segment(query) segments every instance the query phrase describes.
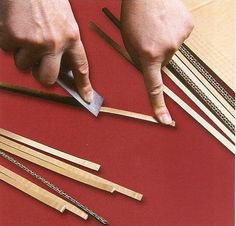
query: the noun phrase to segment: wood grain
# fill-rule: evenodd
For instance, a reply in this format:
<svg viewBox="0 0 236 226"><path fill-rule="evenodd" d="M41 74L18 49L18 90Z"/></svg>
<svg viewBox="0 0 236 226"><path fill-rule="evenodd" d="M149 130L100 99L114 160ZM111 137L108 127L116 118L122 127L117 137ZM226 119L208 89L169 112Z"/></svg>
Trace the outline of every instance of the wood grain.
<svg viewBox="0 0 236 226"><path fill-rule="evenodd" d="M215 0L211 1L207 0L194 1L188 0L184 0L187 4L189 9L194 11L192 11L194 19L195 27L192 33L185 43L217 74L231 89L235 91L236 57L236 47L235 40L236 36L235 29L235 4L236 4L234 0L227 0L223 1L219 0Z"/></svg>
<svg viewBox="0 0 236 226"><path fill-rule="evenodd" d="M40 143L12 132L4 129L2 128L0 128L0 134L9 138L15 140L19 142L30 146L42 151L61 158L77 164L88 168L91 169L98 171L100 167L100 165L74 156L61 151L55 149Z"/></svg>
<svg viewBox="0 0 236 226"><path fill-rule="evenodd" d="M121 186L108 180L102 178L90 173L68 164L49 156L43 154L21 144L15 142L4 137L0 136L0 148L5 151L20 157L36 164L53 171L70 178L83 183L100 189L106 191L113 193L115 191L140 201L143 195L134 191Z"/></svg>
<svg viewBox="0 0 236 226"><path fill-rule="evenodd" d="M229 137L232 142L235 142L235 137L227 127L225 127L223 123L203 104L182 84L166 67L164 67L163 70L168 77L186 94L203 112L209 117L209 119L213 121L221 130L227 137Z"/></svg>
<svg viewBox="0 0 236 226"><path fill-rule="evenodd" d="M80 217L86 220L88 216L85 212L74 206L70 203L51 193L35 184L28 180L15 173L0 165L0 179L11 185L16 188L47 205L57 210L62 213L63 213L65 209L66 209Z"/></svg>
<svg viewBox="0 0 236 226"><path fill-rule="evenodd" d="M40 98L53 101L60 103L67 104L78 107L80 107L79 103L75 101L72 97L66 96L62 96L57 94L45 92L37 90L24 87L16 86L11 84L1 83L0 81L0 89L1 89L13 92ZM136 119L153 123L160 123L152 116L147 115L138 113L110 107L107 107L103 106L105 107L101 107L100 112L102 113L106 113L114 115L123 116L130 118ZM175 122L174 121L168 126L170 126L174 127L175 126Z"/></svg>

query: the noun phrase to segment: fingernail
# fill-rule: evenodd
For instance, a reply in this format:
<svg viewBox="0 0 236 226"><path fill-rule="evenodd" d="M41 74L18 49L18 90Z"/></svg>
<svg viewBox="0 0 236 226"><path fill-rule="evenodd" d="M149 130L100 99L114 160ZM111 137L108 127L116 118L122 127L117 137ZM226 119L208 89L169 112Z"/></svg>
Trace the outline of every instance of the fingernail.
<svg viewBox="0 0 236 226"><path fill-rule="evenodd" d="M170 115L167 113L165 113L161 115L160 118L160 122L164 124L168 125L172 123L172 119Z"/></svg>
<svg viewBox="0 0 236 226"><path fill-rule="evenodd" d="M91 103L93 99L93 91L89 91L84 98L84 99L87 103Z"/></svg>

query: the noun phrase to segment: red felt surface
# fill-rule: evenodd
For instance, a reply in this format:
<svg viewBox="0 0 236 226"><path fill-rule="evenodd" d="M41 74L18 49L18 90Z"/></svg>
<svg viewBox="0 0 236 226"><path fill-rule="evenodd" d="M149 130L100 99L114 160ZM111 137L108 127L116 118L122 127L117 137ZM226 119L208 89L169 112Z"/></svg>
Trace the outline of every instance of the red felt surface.
<svg viewBox="0 0 236 226"><path fill-rule="evenodd" d="M121 117L102 114L96 119L86 111L73 107L25 96L13 94L5 91L0 91L0 126L4 128L67 152L98 163L102 165L101 171L96 174L144 194L144 198L141 203L119 194L110 194L69 179L18 158L17 159L63 189L83 203L106 218L113 226L178 226L230 226L234 225L234 156L176 104L170 98L166 97L167 104L177 125L175 129ZM75 15L79 22L90 65L91 77L94 87L106 99L103 105L147 114L151 114L151 109L148 103L141 76L138 72L117 54L92 31L87 27L88 21L94 21L121 44L121 39L118 31L101 12L102 7L109 7L115 14L119 15L120 1L79 1L73 0L72 4ZM0 182L0 221L1 226L76 225L99 225L92 217L86 222L68 212L62 214L42 204L3 182ZM11 57L0 53L0 81L64 94L63 90L56 86L50 89L46 89L39 84L28 74L24 74L16 70ZM0 158L1 164L37 183L36 181L15 166ZM189 100L165 77L166 84L193 106Z"/></svg>

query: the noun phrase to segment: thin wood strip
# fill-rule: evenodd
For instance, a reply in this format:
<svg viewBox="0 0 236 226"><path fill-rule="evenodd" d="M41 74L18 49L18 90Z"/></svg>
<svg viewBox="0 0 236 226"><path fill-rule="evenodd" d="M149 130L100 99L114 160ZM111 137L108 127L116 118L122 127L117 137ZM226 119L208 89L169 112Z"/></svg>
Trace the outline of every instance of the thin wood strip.
<svg viewBox="0 0 236 226"><path fill-rule="evenodd" d="M215 104L212 100L210 100L207 96L192 80L189 76L175 61L171 59L169 63L166 67L186 86L208 109L234 134L235 134L235 126L232 121L229 120Z"/></svg>
<svg viewBox="0 0 236 226"><path fill-rule="evenodd" d="M163 70L165 73L188 97L208 116L209 120L210 118L228 137L232 140L230 141L235 142L235 137L231 132L231 131L226 128L221 121L219 121L217 117L207 108L197 99L183 84L165 67L164 66Z"/></svg>
<svg viewBox="0 0 236 226"><path fill-rule="evenodd" d="M62 213L63 213L66 208L65 204L61 202L58 202L58 200L53 199L49 196L44 196L47 194L41 194L33 189L31 190L24 185L17 182L12 178L6 175L1 172L0 173L0 179L5 182L23 192L38 200L47 205L57 210Z"/></svg>
<svg viewBox="0 0 236 226"><path fill-rule="evenodd" d="M0 136L0 148L6 151L25 159L46 168L58 173L86 184L112 193L112 192L116 191L120 193L140 201L143 195L132 190L126 188L107 180L97 176L75 167L54 158L33 150L29 148L8 139Z"/></svg>
<svg viewBox="0 0 236 226"><path fill-rule="evenodd" d="M221 79L219 77L204 61L200 58L184 43L179 49L179 50L188 60L198 72L200 72L209 83L216 89L218 93L224 97L229 104L235 109L235 98L233 97L235 94L233 90Z"/></svg>
<svg viewBox="0 0 236 226"><path fill-rule="evenodd" d="M63 96L56 94L49 93L27 88L25 87L16 86L0 82L0 89L31 96L48 100L70 105L78 107L80 107L79 103L75 101L72 97L67 96ZM124 116L130 118L134 118L136 119L154 123L158 123L158 121L153 117L148 115L127 111L109 107L101 107L100 112L115 115ZM169 126L174 126L174 121L171 125Z"/></svg>
<svg viewBox="0 0 236 226"><path fill-rule="evenodd" d="M235 119L235 110L226 100L222 95L218 93L218 92L204 77L184 56L180 51L177 51L175 54L189 69L195 77L197 77L205 86L218 100L227 110Z"/></svg>
<svg viewBox="0 0 236 226"><path fill-rule="evenodd" d="M109 224L108 223L108 221L102 217L97 214L93 211L81 203L76 200L76 199L72 197L61 189L46 179L30 169L18 161L1 150L0 149L0 153L1 157L2 157L21 169L30 175L35 178L39 181L44 184L51 189L68 201L88 214L93 217L101 223L105 225Z"/></svg>
<svg viewBox="0 0 236 226"><path fill-rule="evenodd" d="M195 33L190 36L185 42L191 49L193 49L196 54L200 56L204 56L204 61L206 61L210 68L214 68L214 72L233 90L234 90L234 85L235 83L233 79L234 77L234 72L233 68L229 70L230 65L234 64L231 64L231 60L226 58L223 54L221 54L213 47L208 43L204 42L204 38L200 36L199 32L195 29ZM207 52L205 51L211 52L211 55L221 55L220 57L212 58L203 53ZM218 65L221 61L226 63L223 64L228 66L226 67L219 67ZM216 62L216 58L218 59ZM222 65L221 62L220 65Z"/></svg>
<svg viewBox="0 0 236 226"><path fill-rule="evenodd" d="M233 153L235 154L235 146L220 133L204 119L195 111L189 106L173 92L168 88L169 87L164 86L164 92L174 101L184 110L191 116L209 132L220 142L226 147ZM122 49L122 48L95 24L92 22L90 22L90 26L93 30L97 32L103 40L107 42L107 39L111 40L108 43L130 63L129 58L127 58L125 57L127 56L122 54L123 51L119 51L118 49ZM132 62L132 66L133 65L140 71L139 67L138 69ZM101 36L100 34L102 31L103 35ZM115 43L117 45L110 44L111 43ZM97 30L101 31L98 33Z"/></svg>
<svg viewBox="0 0 236 226"><path fill-rule="evenodd" d="M91 169L98 171L100 167L100 165L74 156L61 151L55 149L30 139L17 134L10 131L8 131L2 128L0 128L0 134L9 138L15 140L19 142L30 146L42 151L61 158L80 165L88 168Z"/></svg>
<svg viewBox="0 0 236 226"><path fill-rule="evenodd" d="M41 153L35 153L31 150L27 148L23 147L23 148L18 145L12 144L10 140L6 140L6 139L0 136L0 148L4 151L8 152L24 159L34 163L50 170L70 178L80 182L109 192L113 192L114 191L113 186L105 184L106 183L101 182L93 175L85 171L78 169L73 171L73 167L67 166L62 162L57 162L59 161L55 159L46 155L42 156Z"/></svg>
<svg viewBox="0 0 236 226"><path fill-rule="evenodd" d="M110 113L122 116L129 117L136 119L138 119L150 122L157 123L159 122L152 116L142 114L128 111L118 109L107 107L102 107L100 111L104 112L105 113ZM167 126L171 126L175 127L175 121L171 121L173 122Z"/></svg>
<svg viewBox="0 0 236 226"><path fill-rule="evenodd" d="M193 109L188 105L181 99L176 95L167 87L165 85L164 89L165 93L170 97L183 109L194 119L200 124L209 132L219 141L226 147L234 154L235 154L235 145L234 145L219 132L212 126L202 117Z"/></svg>
<svg viewBox="0 0 236 226"><path fill-rule="evenodd" d="M85 213L85 212L78 208L74 206L70 203L51 193L35 184L28 180L15 173L0 165L1 179L2 180L18 189L36 199L55 209L56 209L62 213L63 213L65 209L66 209L80 217L85 220L88 218L88 214Z"/></svg>
<svg viewBox="0 0 236 226"><path fill-rule="evenodd" d="M184 65L178 57L174 55L172 58L172 59L191 79L204 93L215 105L235 126L235 120L234 116L230 113L229 112L218 100L202 83L186 66L187 65Z"/></svg>

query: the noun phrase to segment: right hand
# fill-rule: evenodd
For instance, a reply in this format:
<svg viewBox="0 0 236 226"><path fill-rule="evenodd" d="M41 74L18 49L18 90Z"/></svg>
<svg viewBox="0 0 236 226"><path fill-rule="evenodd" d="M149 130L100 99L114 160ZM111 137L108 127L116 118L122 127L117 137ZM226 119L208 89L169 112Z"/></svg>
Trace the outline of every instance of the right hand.
<svg viewBox="0 0 236 226"><path fill-rule="evenodd" d="M78 25L75 19L68 0L58 0L54 1L50 0L19 0L15 1L9 0L0 0L0 48L13 53L16 66L22 70L32 69L34 75L37 80L46 85L51 85L55 83L59 74L61 62L65 65L67 70L72 70L74 77L76 86L78 91L84 100L88 102L92 102L93 90L89 78L89 68L85 50L80 38L80 34Z"/></svg>
<svg viewBox="0 0 236 226"><path fill-rule="evenodd" d="M161 73L161 67L165 65L174 53L189 35L193 28L193 24L191 16L180 0L122 0L121 27L122 36L126 47L135 64L139 66L142 70L147 91L155 116L161 123L168 124L172 124L172 119L166 106L163 94L163 85Z"/></svg>

